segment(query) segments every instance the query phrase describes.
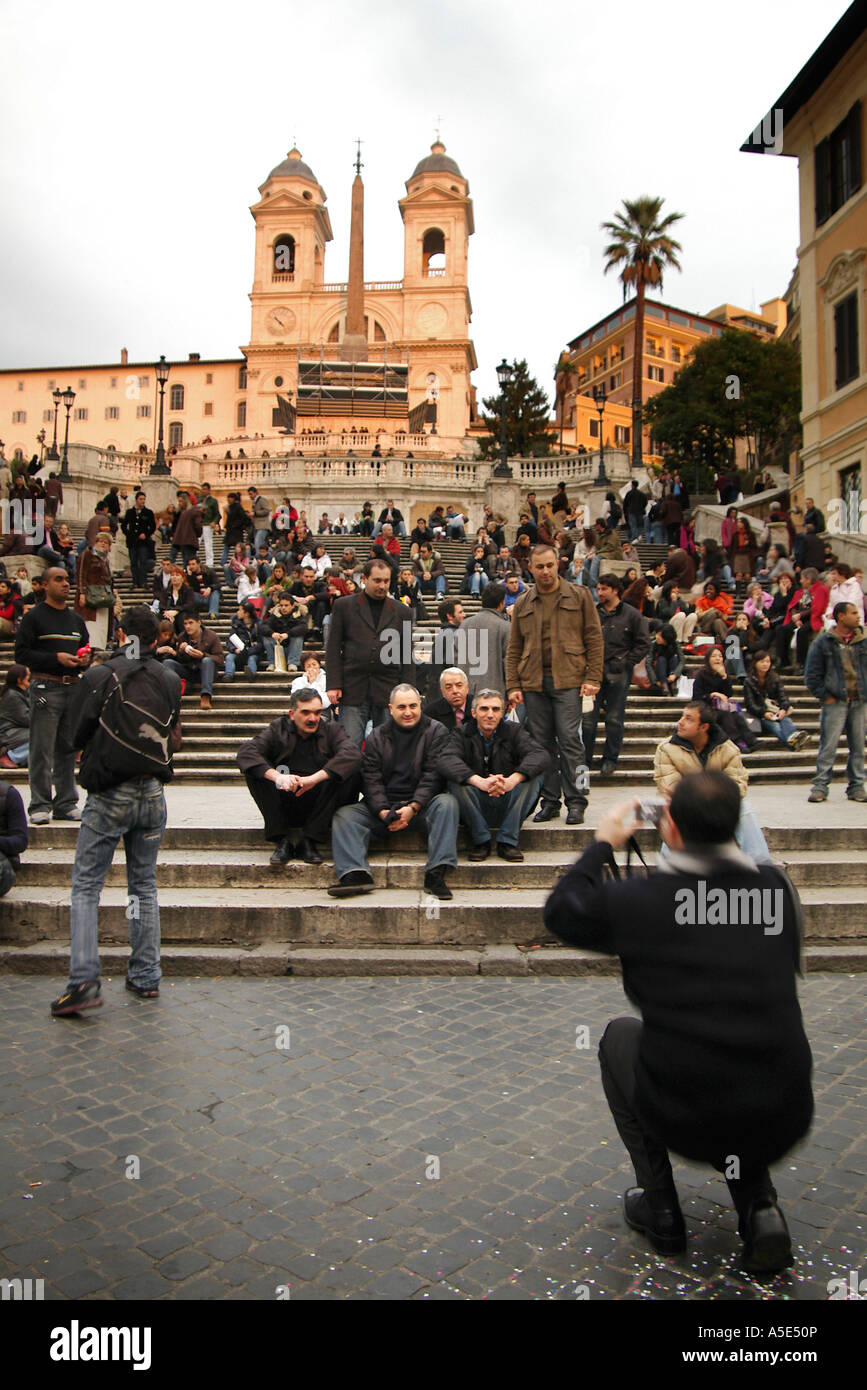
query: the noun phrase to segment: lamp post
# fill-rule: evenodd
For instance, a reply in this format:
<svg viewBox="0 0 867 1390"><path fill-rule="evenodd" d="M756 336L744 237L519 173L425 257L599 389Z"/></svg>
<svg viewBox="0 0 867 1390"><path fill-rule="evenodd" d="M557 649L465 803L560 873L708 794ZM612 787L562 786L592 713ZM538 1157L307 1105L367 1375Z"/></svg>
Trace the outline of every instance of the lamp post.
<svg viewBox="0 0 867 1390"><path fill-rule="evenodd" d="M62 396L60 389L55 389L52 394L52 398L54 402L54 433L53 442L51 448L46 455L46 461L59 461L59 455L57 449L57 433L58 411Z"/></svg>
<svg viewBox="0 0 867 1390"><path fill-rule="evenodd" d="M599 413L599 471L594 486L610 486L610 481L605 472L604 457L603 417L607 399L604 384L603 382L593 388L593 396L596 408Z"/></svg>
<svg viewBox="0 0 867 1390"><path fill-rule="evenodd" d="M493 477L505 479L512 478L513 474L508 462L508 451L506 433L506 390L512 376L512 369L504 358L496 369L501 392L500 450L500 459L493 471Z"/></svg>
<svg viewBox="0 0 867 1390"><path fill-rule="evenodd" d="M164 391L170 368L163 354L154 369L159 387L159 405L158 440L155 460L150 470L150 475L163 475L170 474L171 470L166 463L166 458L163 437Z"/></svg>
<svg viewBox="0 0 867 1390"><path fill-rule="evenodd" d="M68 386L61 396L66 412L64 444L59 477L63 480L69 480L68 449L68 442L70 414L76 393Z"/></svg>

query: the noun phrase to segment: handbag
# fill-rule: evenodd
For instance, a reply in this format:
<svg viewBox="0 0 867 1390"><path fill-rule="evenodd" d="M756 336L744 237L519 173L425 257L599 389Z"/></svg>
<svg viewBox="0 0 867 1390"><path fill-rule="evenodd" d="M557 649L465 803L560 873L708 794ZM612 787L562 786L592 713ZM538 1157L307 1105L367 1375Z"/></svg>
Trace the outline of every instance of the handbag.
<svg viewBox="0 0 867 1390"><path fill-rule="evenodd" d="M676 694L676 698L690 700L693 695L693 680L686 676L681 675L678 680Z"/></svg>
<svg viewBox="0 0 867 1390"><path fill-rule="evenodd" d="M115 599L112 589L108 585L94 584L87 584L85 592L85 603L87 607L95 609L103 607L113 607Z"/></svg>
<svg viewBox="0 0 867 1390"><path fill-rule="evenodd" d="M632 680L639 689L649 689L652 683L647 671L647 667L646 658L642 658L642 660L633 667Z"/></svg>

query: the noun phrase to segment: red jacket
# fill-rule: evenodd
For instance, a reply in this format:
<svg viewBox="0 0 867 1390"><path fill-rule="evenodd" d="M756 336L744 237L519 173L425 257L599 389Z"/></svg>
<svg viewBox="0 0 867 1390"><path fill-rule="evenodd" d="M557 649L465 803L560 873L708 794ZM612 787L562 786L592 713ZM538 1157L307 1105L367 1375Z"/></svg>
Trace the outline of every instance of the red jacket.
<svg viewBox="0 0 867 1390"><path fill-rule="evenodd" d="M814 632L822 631L823 623L822 619L829 601L829 589L822 582L817 580L811 587L809 591L812 597L812 604L810 612L810 626ZM791 623L793 610L797 607L803 595L803 588L799 588L794 594L788 606L784 622L786 625Z"/></svg>

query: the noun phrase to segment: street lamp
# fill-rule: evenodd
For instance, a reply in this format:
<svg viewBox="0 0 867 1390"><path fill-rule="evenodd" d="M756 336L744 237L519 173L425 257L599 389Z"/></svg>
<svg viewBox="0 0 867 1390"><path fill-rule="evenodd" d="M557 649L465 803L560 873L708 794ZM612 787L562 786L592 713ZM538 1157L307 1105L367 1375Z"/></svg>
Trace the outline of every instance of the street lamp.
<svg viewBox="0 0 867 1390"><path fill-rule="evenodd" d="M170 474L171 470L166 463L166 458L163 440L163 421L165 385L169 375L170 368L163 354L155 368L156 377L159 387L159 406L158 439L155 461L150 470L150 475L161 475Z"/></svg>
<svg viewBox="0 0 867 1390"><path fill-rule="evenodd" d="M599 471L594 486L610 486L610 481L605 473L604 456L603 417L606 404L606 394L603 382L593 388L593 396L596 408L599 413Z"/></svg>
<svg viewBox="0 0 867 1390"><path fill-rule="evenodd" d="M57 449L57 431L58 411L62 396L60 389L55 389L52 394L52 398L54 402L54 432L53 443L46 456L46 461L59 461L59 456Z"/></svg>
<svg viewBox="0 0 867 1390"><path fill-rule="evenodd" d="M513 474L508 462L508 451L506 433L506 390L512 376L512 368L504 358L496 369L501 392L500 450L500 459L493 471L493 476L497 478L512 478Z"/></svg>
<svg viewBox="0 0 867 1390"><path fill-rule="evenodd" d="M66 411L65 431L63 453L59 477L63 480L69 480L68 449L69 422L70 414L76 393L68 386L61 396L62 401Z"/></svg>

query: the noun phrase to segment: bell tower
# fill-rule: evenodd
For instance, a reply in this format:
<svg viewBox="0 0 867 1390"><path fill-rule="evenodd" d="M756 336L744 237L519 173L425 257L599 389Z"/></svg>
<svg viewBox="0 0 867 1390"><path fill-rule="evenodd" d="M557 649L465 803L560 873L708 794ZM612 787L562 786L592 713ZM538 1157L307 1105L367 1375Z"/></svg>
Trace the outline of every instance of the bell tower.
<svg viewBox="0 0 867 1390"><path fill-rule="evenodd" d="M309 340L309 305L311 292L324 283L324 260L326 243L333 239L325 192L294 146L283 162L273 169L260 189L261 198L250 210L256 224L256 239L253 288L250 296L252 305L251 343L296 343Z"/></svg>
<svg viewBox="0 0 867 1390"><path fill-rule="evenodd" d="M431 154L420 161L406 185L407 195L399 202L405 231L404 287L429 286L430 280L442 280L446 286L466 286L468 282L468 239L474 230L472 201L469 197L469 186L455 161L446 155L444 145L438 139L431 147Z"/></svg>

